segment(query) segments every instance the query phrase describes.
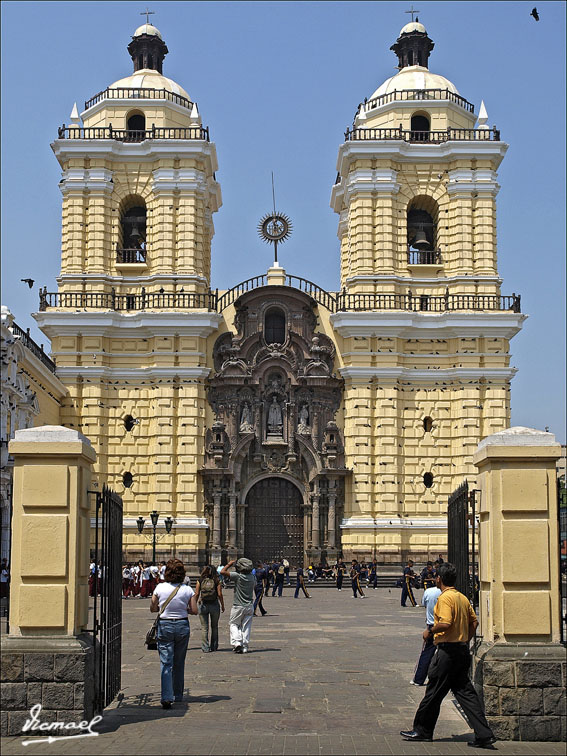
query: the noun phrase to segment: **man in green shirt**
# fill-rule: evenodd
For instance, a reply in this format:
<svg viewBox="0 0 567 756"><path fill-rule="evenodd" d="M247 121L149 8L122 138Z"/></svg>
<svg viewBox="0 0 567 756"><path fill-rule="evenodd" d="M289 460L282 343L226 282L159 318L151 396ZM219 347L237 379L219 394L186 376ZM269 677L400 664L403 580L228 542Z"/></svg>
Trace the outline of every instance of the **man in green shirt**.
<svg viewBox="0 0 567 756"><path fill-rule="evenodd" d="M252 561L243 557L237 560L232 560L222 569L220 574L231 579L235 585L234 597L229 621L230 635L230 641L235 653L248 653L251 626L254 609L254 595L255 577L252 573L253 567ZM230 569L235 563L235 571Z"/></svg>

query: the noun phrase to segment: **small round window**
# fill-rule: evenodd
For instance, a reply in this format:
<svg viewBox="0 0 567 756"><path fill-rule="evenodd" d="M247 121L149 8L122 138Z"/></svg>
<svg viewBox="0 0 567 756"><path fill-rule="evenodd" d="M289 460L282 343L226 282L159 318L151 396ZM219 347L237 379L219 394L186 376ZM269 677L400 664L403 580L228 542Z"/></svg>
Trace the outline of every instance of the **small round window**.
<svg viewBox="0 0 567 756"><path fill-rule="evenodd" d="M423 482L425 487L427 488L431 488L433 484L434 479L432 473L428 472L423 475Z"/></svg>
<svg viewBox="0 0 567 756"><path fill-rule="evenodd" d="M428 433L432 431L433 425L433 420L432 418L428 416L423 419L423 427L425 432Z"/></svg>

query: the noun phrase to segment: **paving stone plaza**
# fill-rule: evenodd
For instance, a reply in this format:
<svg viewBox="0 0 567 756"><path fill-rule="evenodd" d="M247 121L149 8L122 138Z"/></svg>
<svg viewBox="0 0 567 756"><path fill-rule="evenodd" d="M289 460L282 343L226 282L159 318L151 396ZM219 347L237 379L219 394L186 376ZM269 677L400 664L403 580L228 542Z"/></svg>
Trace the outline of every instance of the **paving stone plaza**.
<svg viewBox="0 0 567 756"><path fill-rule="evenodd" d="M401 740L398 730L411 726L415 710L425 690L409 685L420 648L424 619L424 608L400 607L400 589L366 590L366 600L353 600L347 583L341 592L317 586L311 590L312 599L293 599L293 588L285 588L283 598L266 599L267 616L254 618L249 656L233 655L228 642L228 616L233 592L225 591L227 612L221 616L219 652L212 654L201 653L199 619L191 617L191 638L187 655L185 701L164 712L160 705L159 664L157 653L146 651L143 641L151 620L147 600L124 600L122 691L117 700L105 710L98 737L23 746L23 738L4 738L3 754L227 754L471 754L466 742L474 737L449 695L443 704L434 743L408 743ZM496 747L501 754L564 754L564 743L497 742Z"/></svg>

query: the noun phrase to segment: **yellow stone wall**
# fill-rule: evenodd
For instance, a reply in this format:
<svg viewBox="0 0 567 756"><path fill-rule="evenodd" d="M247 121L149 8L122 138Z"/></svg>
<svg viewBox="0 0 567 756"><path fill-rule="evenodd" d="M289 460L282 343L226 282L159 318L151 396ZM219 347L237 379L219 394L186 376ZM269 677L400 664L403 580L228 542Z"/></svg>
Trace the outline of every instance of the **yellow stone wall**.
<svg viewBox="0 0 567 756"><path fill-rule="evenodd" d="M176 276L184 274L199 277L200 281L184 281L176 287L187 292L207 290L210 277L210 257L213 229L205 198L201 192L186 190L155 193L154 188L154 171L196 171L206 182L207 168L203 160L163 158L137 164L134 171L131 163L111 160L95 160L88 158L73 158L63 162L63 171L77 171L84 175L95 168L112 176L112 190L100 193L70 188L64 193L62 219L62 258L60 291L77 291L77 275L113 276L114 280L108 279L90 282L84 291L110 292L113 286L117 294L140 293L140 285L137 279L140 275L147 277L160 273L160 282L148 280L146 286L148 293L156 292ZM121 212L127 199L134 196L142 198L146 204L147 216L147 264L139 263L117 264L116 248L122 245ZM66 280L65 274L73 275L74 279Z"/></svg>
<svg viewBox="0 0 567 756"><path fill-rule="evenodd" d="M560 639L560 602L558 564L557 479L556 464L562 449L551 434L520 427L486 439L473 456L478 470L478 508L480 520L480 618L483 641L489 643L557 643Z"/></svg>
<svg viewBox="0 0 567 756"><path fill-rule="evenodd" d="M88 597L90 504L88 495L91 479L91 466L96 454L86 440L72 430L56 426L45 426L38 429L19 430L8 446L14 458L13 489L13 519L11 565L10 635L76 635L86 628L88 620Z"/></svg>
<svg viewBox="0 0 567 756"><path fill-rule="evenodd" d="M490 161L474 159L412 164L386 160L361 160L353 161L345 181L356 171L394 171L399 188L397 192L373 193L360 190L353 194L346 209L346 225L341 237L341 286L346 286L351 293L391 293L406 294L409 287L414 294L443 295L447 284L451 293L499 294L498 281L475 281L474 276L497 276L496 247L496 204L493 196L476 192L448 193L449 171L495 170ZM407 263L407 207L413 198L426 196L437 202L437 249L441 252L443 263L438 266L414 266ZM455 275L470 277L470 281L462 280L436 285L429 283L412 283L411 278L442 278ZM352 276L372 276L393 274L408 281L380 281L348 282Z"/></svg>

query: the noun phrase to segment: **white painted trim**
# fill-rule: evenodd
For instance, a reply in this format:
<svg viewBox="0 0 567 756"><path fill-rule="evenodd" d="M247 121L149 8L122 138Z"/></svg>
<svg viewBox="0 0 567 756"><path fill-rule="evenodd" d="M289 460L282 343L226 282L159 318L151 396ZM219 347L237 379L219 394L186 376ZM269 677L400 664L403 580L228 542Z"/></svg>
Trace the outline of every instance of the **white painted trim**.
<svg viewBox="0 0 567 756"><path fill-rule="evenodd" d="M112 311L96 312L87 312L79 309L74 311L46 311L32 314L41 330L51 339L57 336L83 334L122 338L132 337L143 338L150 338L156 335L170 335L174 333L183 336L194 336L205 338L218 329L223 317L216 312L150 312L120 313Z"/></svg>
<svg viewBox="0 0 567 756"><path fill-rule="evenodd" d="M476 381L482 378L503 382L507 382L512 380L517 371L515 367L499 368L491 368L487 367L477 368L462 367L456 368L433 368L426 370L399 366L391 367L349 366L338 369L343 378L358 381L378 380L399 381L407 381L411 383L423 383L430 384L442 381L462 381L467 380Z"/></svg>
<svg viewBox="0 0 567 756"><path fill-rule="evenodd" d="M482 352L474 351L462 353L422 353L422 352L411 354L407 352L403 352L384 350L376 351L340 352L343 361L350 357L359 357L362 355L373 358L377 356L381 357L386 356L390 358L410 358L412 359L425 358L432 360L437 360L446 358L456 360L471 356L478 357L501 357L510 358L514 356L507 352ZM132 353L133 356L139 353Z"/></svg>
<svg viewBox="0 0 567 756"><path fill-rule="evenodd" d="M363 529L386 530L413 529L426 529L447 530L447 518L439 517L423 518L425 517L410 517L404 518L393 517L363 518L343 518L340 525L340 529Z"/></svg>
<svg viewBox="0 0 567 756"><path fill-rule="evenodd" d="M51 146L61 166L70 159L79 157L88 158L105 159L121 162L152 162L162 158L188 158L199 157L205 159L207 175L211 176L218 168L218 164L215 143L202 140L148 139L139 143L122 142L111 139L56 139Z"/></svg>
<svg viewBox="0 0 567 756"><path fill-rule="evenodd" d="M413 339L433 338L496 337L511 339L520 331L527 315L513 312L485 313L478 312L460 313L451 312L435 313L392 311L379 312L341 312L330 315L330 321L333 327L343 338L354 337L382 337Z"/></svg>
<svg viewBox="0 0 567 756"><path fill-rule="evenodd" d="M142 276L131 276L111 275L92 273L62 274L56 278L57 284L66 283L75 283L83 285L88 281L90 287L97 283L105 283L114 285L122 283L133 284L139 283L147 286L152 283L172 283L173 285L180 284L192 283L208 285L208 278L195 274L188 274L173 272L165 274L161 273Z"/></svg>
<svg viewBox="0 0 567 756"><path fill-rule="evenodd" d="M174 524L172 528L172 531L199 529L208 529L208 523L205 517L178 517L174 519ZM123 521L123 530L137 530L136 518L125 517ZM96 524L96 518L90 518L91 528L94 528ZM160 535L165 534L162 528L159 532ZM146 527L145 532L149 532Z"/></svg>
<svg viewBox="0 0 567 756"><path fill-rule="evenodd" d="M46 384L48 389L58 398L63 398L68 394L68 390L59 379L56 374L52 373L29 349L24 348L24 358L21 364L24 368L27 367L32 373L35 380L41 379Z"/></svg>
<svg viewBox="0 0 567 756"><path fill-rule="evenodd" d="M473 159L492 159L498 168L508 148L507 143L492 141L455 141L438 144L411 143L403 141L391 140L369 140L359 141L353 140L342 144L339 148L337 163L336 167L341 176L346 176L349 171L350 164L357 159L392 159L404 163L430 163L449 162L453 160L466 158Z"/></svg>
<svg viewBox="0 0 567 756"><path fill-rule="evenodd" d="M139 381L151 379L176 378L182 379L186 378L204 380L210 373L212 369L205 367L161 367L129 368L120 367L94 366L63 366L57 368L57 374L66 384L80 376L95 379L107 378Z"/></svg>
<svg viewBox="0 0 567 756"><path fill-rule="evenodd" d="M478 275L474 273L468 274L460 274L452 276L442 276L431 278L409 276L403 276L392 274L362 275L355 275L346 279L346 286L358 283L396 282L401 283L407 286L409 284L445 287L447 283L465 283L473 285L479 283L494 283L498 285L502 284L503 280L499 277L495 275Z"/></svg>

